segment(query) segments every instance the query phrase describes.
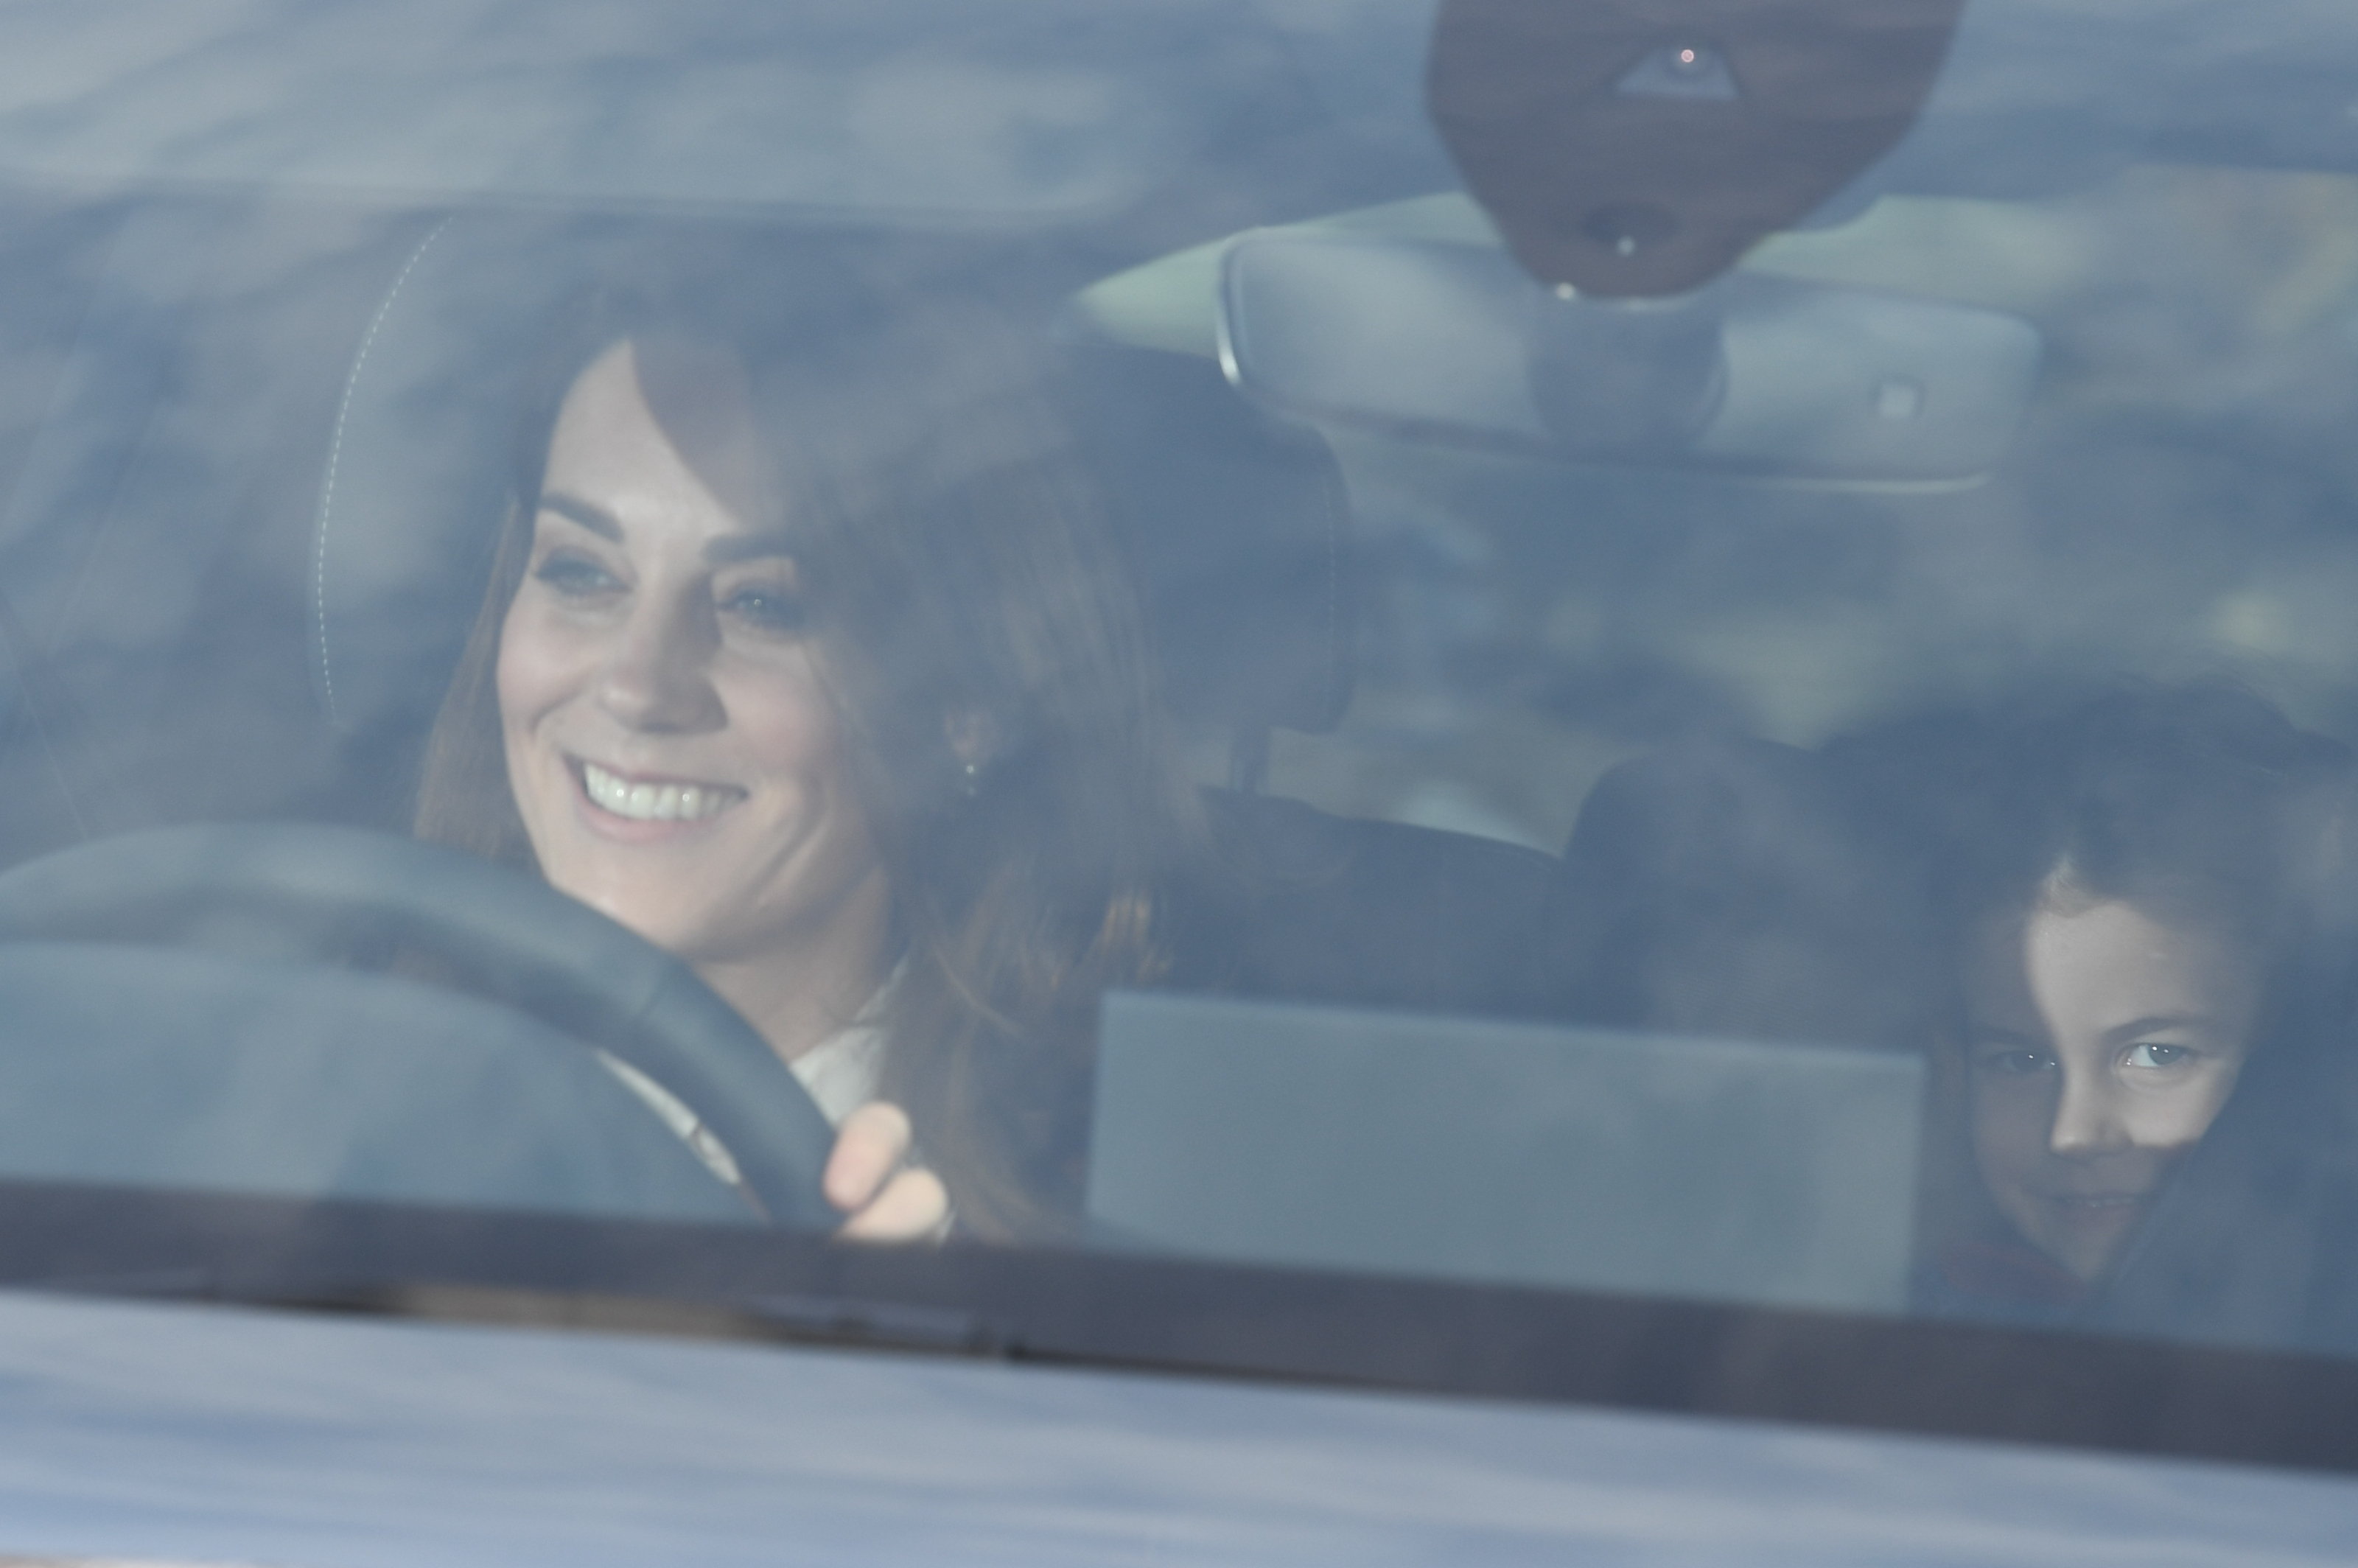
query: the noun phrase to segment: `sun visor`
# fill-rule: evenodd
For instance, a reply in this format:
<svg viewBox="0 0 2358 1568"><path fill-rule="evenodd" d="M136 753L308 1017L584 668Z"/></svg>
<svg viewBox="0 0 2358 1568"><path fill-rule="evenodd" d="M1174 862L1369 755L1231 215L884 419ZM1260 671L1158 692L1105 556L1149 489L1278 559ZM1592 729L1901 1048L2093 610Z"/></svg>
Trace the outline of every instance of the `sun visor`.
<svg viewBox="0 0 2358 1568"><path fill-rule="evenodd" d="M586 9L567 0L449 0L391 6L260 0L122 0L102 6L38 0L9 7L7 49L0 53L0 178L12 182L306 189L407 200L530 200L626 210L694 211L752 206L936 222L992 221L1099 211L1130 200L1185 165L1239 91L1234 40L1249 23L1233 0L1137 0L1112 28L1096 0L1046 0L984 10L957 0L862 0L859 5L748 5L737 0L615 0Z"/></svg>

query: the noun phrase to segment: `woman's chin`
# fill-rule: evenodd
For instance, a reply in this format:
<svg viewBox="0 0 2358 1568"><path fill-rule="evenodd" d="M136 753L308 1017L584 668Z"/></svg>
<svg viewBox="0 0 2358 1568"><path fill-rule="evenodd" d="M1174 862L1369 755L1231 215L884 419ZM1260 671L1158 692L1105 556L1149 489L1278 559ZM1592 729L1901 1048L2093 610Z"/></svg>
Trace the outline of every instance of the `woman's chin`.
<svg viewBox="0 0 2358 1568"><path fill-rule="evenodd" d="M711 877L649 875L645 867L621 873L613 867L559 863L543 868L551 885L658 946L676 954L693 953L701 945L713 903Z"/></svg>

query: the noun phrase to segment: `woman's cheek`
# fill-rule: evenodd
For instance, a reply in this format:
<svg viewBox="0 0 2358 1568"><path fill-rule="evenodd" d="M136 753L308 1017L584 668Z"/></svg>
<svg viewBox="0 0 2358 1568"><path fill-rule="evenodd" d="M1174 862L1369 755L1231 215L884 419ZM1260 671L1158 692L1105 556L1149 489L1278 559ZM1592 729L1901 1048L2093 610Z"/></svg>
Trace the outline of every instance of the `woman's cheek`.
<svg viewBox="0 0 2358 1568"><path fill-rule="evenodd" d="M557 634L547 616L532 604L528 589L511 608L503 623L500 650L494 668L494 683L503 726L513 734L522 730L557 699L569 661L565 655L566 639Z"/></svg>
<svg viewBox="0 0 2358 1568"><path fill-rule="evenodd" d="M715 686L729 717L729 726L764 777L799 780L806 793L831 793L849 776L837 710L810 657L797 649L765 657L732 660L716 673Z"/></svg>
<svg viewBox="0 0 2358 1568"><path fill-rule="evenodd" d="M535 850L546 860L552 849L546 836L570 805L573 787L570 775L546 729L546 722L584 683L579 673L583 663L579 637L567 637L545 609L531 605L528 587L503 622L501 645L493 674L510 789ZM557 866L544 864L554 881L561 877Z"/></svg>

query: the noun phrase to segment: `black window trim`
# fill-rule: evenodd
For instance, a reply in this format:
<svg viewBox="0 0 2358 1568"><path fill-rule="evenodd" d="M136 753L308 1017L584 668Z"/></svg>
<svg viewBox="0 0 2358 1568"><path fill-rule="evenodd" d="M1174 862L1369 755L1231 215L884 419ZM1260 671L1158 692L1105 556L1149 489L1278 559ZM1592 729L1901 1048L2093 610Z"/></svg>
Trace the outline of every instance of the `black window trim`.
<svg viewBox="0 0 2358 1568"><path fill-rule="evenodd" d="M0 1181L0 1287L708 1337L833 1343L1163 1373L1714 1416L2358 1474L2358 1360L1985 1325L953 1243L937 1250L861 1248L778 1231Z"/></svg>

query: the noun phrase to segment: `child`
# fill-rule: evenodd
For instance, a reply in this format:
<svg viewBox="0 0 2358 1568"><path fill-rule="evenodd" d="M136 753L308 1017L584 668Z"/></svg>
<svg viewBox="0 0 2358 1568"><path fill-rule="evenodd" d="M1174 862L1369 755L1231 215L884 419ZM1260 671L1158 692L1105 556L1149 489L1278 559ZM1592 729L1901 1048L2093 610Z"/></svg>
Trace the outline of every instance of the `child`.
<svg viewBox="0 0 2358 1568"><path fill-rule="evenodd" d="M1926 1305L2029 1318L2064 1315L2114 1269L2156 1203L2171 1167L2201 1140L2229 1098L2249 1056L2292 1020L2311 955L2317 894L2342 827L2351 754L2336 742L2299 730L2259 698L2231 689L2185 688L2115 693L2047 717L1981 726L1974 764L1928 821L1941 820L1940 878L1956 975L1942 1074L1970 1182L1952 1198L1925 1288Z"/></svg>

